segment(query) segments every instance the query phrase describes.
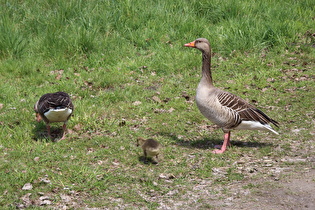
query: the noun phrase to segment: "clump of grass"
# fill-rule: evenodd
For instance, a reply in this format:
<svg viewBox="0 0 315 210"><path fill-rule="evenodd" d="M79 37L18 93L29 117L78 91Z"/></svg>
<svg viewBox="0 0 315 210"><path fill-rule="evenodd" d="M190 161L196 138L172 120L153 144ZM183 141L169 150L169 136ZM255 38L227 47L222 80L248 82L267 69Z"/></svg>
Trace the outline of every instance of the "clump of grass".
<svg viewBox="0 0 315 210"><path fill-rule="evenodd" d="M12 21L8 14L2 14L0 17L0 57L3 58L19 58L22 56L24 51L27 46L27 42L25 38L25 35L17 28L20 26L16 23L12 24Z"/></svg>

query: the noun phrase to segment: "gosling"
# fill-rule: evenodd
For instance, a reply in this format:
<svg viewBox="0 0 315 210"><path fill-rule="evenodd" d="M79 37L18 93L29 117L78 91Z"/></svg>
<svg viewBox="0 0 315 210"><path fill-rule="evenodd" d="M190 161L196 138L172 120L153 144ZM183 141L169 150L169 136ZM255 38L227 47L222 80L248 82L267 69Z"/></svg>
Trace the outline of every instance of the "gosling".
<svg viewBox="0 0 315 210"><path fill-rule="evenodd" d="M149 139L145 140L144 138L140 137L137 140L137 146L141 146L143 150L145 159L145 163L146 162L150 159L154 165L158 163L158 156L160 152L161 144L155 140L153 139Z"/></svg>

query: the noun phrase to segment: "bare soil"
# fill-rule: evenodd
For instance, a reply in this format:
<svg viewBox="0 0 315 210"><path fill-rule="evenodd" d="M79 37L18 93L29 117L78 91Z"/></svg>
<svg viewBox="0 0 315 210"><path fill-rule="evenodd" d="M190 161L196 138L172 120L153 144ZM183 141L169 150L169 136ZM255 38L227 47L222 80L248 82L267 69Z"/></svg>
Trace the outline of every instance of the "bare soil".
<svg viewBox="0 0 315 210"><path fill-rule="evenodd" d="M237 209L257 209L262 210L285 209L304 209L311 210L315 209L315 157L302 158L301 156L283 158L280 160L274 160L264 157L258 160L244 161L250 159L250 156L245 157L234 163L244 178L238 181L226 181L228 167L214 168L211 170L216 178L202 179L199 178L188 180L187 186L176 186L164 195L154 191L147 193L139 191L139 195L149 203L158 203L157 209L224 209L228 210ZM42 195L38 200L31 200L31 192L20 198L23 202L15 205L17 208L22 209L32 206L37 206L48 207L54 209L113 209L106 206L99 208L89 208L85 201L91 199L85 192L78 193L74 192L68 195L60 194L60 201L54 203L51 199L54 195ZM114 209L148 209L148 207L138 206L134 203L125 203L123 199L111 198L112 202L116 204ZM168 175L164 175L163 180L170 181L177 177L170 177L168 180ZM281 164L284 162L293 164L291 165Z"/></svg>
<svg viewBox="0 0 315 210"><path fill-rule="evenodd" d="M300 171L290 172L279 179L274 177L257 179L253 182L249 179L227 184L226 186L218 185L214 192L214 182L200 179L200 183L195 186L193 190L183 195L180 201L176 200L161 198L159 209L224 209L228 210L237 209L257 209L262 210L285 209L307 209L311 210L315 209L315 169L305 168ZM249 189L243 187L248 185L252 185L256 187Z"/></svg>
<svg viewBox="0 0 315 210"><path fill-rule="evenodd" d="M260 188L248 193L247 195L242 196L236 195L228 198L221 203L216 202L214 206L221 209L261 209L265 210L278 209L315 209L315 169L308 169L303 172L297 172L285 177L279 181L261 183ZM240 185L236 184L231 187L240 189Z"/></svg>

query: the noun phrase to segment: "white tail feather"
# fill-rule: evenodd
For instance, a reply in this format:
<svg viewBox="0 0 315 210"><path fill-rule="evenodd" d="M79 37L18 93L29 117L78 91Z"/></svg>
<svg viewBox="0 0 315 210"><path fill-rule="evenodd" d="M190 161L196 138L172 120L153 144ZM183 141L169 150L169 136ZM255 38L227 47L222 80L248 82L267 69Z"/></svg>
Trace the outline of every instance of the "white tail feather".
<svg viewBox="0 0 315 210"><path fill-rule="evenodd" d="M68 118L71 113L72 113L72 109L66 108L64 109L51 109L48 111L44 113L44 114L50 122L63 122L67 121Z"/></svg>
<svg viewBox="0 0 315 210"><path fill-rule="evenodd" d="M259 122L255 121L243 121L234 129L243 130L261 130L270 131L274 133L275 134L279 135L279 133L274 130L269 124L266 124L264 125Z"/></svg>

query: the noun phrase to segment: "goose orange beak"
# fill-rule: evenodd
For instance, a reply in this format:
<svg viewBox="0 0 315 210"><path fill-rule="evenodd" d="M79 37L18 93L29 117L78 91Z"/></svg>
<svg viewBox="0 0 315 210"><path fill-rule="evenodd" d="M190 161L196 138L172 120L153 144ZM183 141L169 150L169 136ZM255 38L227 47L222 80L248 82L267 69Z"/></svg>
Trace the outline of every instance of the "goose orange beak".
<svg viewBox="0 0 315 210"><path fill-rule="evenodd" d="M193 47L194 49L195 45L195 41L191 42L183 45L186 47Z"/></svg>

